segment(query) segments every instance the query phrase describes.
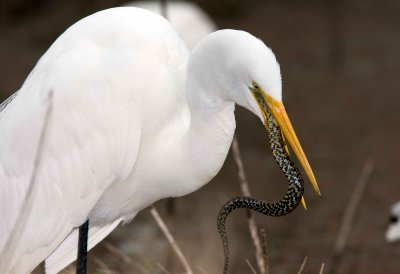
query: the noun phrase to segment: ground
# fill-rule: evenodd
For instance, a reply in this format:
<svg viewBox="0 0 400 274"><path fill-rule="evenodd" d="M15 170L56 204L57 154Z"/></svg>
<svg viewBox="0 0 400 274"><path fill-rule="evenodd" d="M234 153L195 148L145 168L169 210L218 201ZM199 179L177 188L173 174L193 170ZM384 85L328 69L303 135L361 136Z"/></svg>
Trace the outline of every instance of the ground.
<svg viewBox="0 0 400 274"><path fill-rule="evenodd" d="M269 260L271 273L297 273L303 258L308 255L308 262L303 273L318 273L322 262L331 269L333 249L345 207L367 159L372 159L375 165L355 218L341 263L337 265L337 273L400 273L400 244L387 244L384 239L390 205L400 199L399 168L399 119L400 81L398 75L400 68L399 4L395 0L375 1L348 0L329 6L322 1L224 1L228 8L215 4L211 0L201 3L221 28L243 29L263 39L275 52L282 68L284 102L295 129L317 177L323 196L318 198L307 183L306 190L307 212L301 208L283 218L274 218L256 215L257 223L267 230ZM166 218L173 234L197 273L219 273L222 269L222 248L216 228L216 217L219 209L226 200L240 193L236 167L231 153L220 173L207 185L198 191L175 201L175 212L171 216L166 211L166 201L155 204ZM0 88L3 99L18 89L38 59L62 30L84 15L115 4L102 0L98 6L58 1L54 3L42 1L41 7L4 21L0 27L0 58L2 62ZM286 190L285 180L269 152L266 135L258 119L243 109L237 109L237 133L252 194L270 200L279 200ZM148 211L144 210L129 224L118 228L105 240L154 274L157 262L169 269L170 273L181 273L182 269ZM249 259L255 267L254 252L248 232L244 211L237 211L228 221L232 258L229 273L252 273L245 260ZM95 257L120 273L147 273L143 270L137 270L107 249L104 241L90 253L90 270L96 269Z"/></svg>

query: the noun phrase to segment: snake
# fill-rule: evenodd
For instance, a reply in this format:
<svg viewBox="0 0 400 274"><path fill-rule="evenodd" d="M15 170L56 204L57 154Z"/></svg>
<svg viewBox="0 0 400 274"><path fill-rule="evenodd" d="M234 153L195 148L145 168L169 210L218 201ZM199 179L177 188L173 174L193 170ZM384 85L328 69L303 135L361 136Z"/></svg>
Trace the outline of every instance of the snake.
<svg viewBox="0 0 400 274"><path fill-rule="evenodd" d="M226 274L228 270L229 260L229 244L226 229L226 221L229 214L236 209L243 208L250 209L265 215L270 216L278 217L286 215L292 212L300 204L304 191L304 181L298 169L295 164L291 159L286 143L278 124L268 108L267 109L265 117L266 121L265 120L268 135L270 148L275 159L278 165L285 175L288 182L288 188L284 197L279 202L270 202L257 198L244 196L232 198L224 204L219 212L217 220L217 228L222 241L224 252L224 266L223 273Z"/></svg>

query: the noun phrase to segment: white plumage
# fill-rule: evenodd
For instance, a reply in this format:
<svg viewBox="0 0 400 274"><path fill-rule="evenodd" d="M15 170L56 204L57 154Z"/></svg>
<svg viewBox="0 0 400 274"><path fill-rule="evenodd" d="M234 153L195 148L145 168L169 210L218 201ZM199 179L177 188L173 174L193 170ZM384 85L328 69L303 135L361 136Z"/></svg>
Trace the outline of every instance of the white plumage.
<svg viewBox="0 0 400 274"><path fill-rule="evenodd" d="M98 243L120 223L130 221L137 212L162 198L185 195L206 184L220 169L227 155L235 128L234 109L235 103L247 108L262 119L263 115L249 88L256 82L275 105L284 111L281 101L281 79L279 66L273 53L259 40L244 31L223 30L211 34L200 43L189 57L189 50L168 22L159 15L137 8L115 8L99 12L81 20L60 36L39 61L13 100L3 107L0 118L0 212L2 219L0 226L1 273L28 273L45 259L47 273L56 273L75 259L77 230L86 219L90 219L89 248ZM41 164L37 171L36 189L29 212L22 212L26 218L17 236L11 233L26 193L47 105L47 95L51 89L54 93L53 108L41 157ZM12 248L5 248L7 240L12 242Z"/></svg>
<svg viewBox="0 0 400 274"><path fill-rule="evenodd" d="M385 237L388 242L392 242L400 240L400 201L394 204L393 203L391 210L390 221L388 229L387 229Z"/></svg>

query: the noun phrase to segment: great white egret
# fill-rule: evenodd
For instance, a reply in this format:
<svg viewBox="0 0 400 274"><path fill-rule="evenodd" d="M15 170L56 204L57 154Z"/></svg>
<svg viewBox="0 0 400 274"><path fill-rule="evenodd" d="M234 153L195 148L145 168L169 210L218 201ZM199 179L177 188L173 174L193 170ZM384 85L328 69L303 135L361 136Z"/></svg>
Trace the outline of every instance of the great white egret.
<svg viewBox="0 0 400 274"><path fill-rule="evenodd" d="M393 203L391 210L390 221L388 229L387 229L385 237L388 242L392 242L400 240L400 201L394 204Z"/></svg>
<svg viewBox="0 0 400 274"><path fill-rule="evenodd" d="M270 111L305 170L317 193L318 187L310 166L291 125L282 102L280 68L273 53L262 41L243 31L221 30L208 35L191 53L168 22L159 15L138 8L115 8L96 13L79 21L62 34L42 57L18 92L0 108L0 212L2 219L0 226L1 273L28 273L46 258L46 273L55 273L75 259L77 251L76 241L80 226L90 221L88 249L92 248L122 222L129 222L137 212L162 198L182 196L194 191L208 182L220 169L226 157L235 129L234 109L236 104L246 108L264 121L268 111ZM46 102L49 90L53 90L52 111L42 149L40 163L36 171L36 190L23 226L18 228L18 234L12 233L28 190L38 144L46 115ZM13 248L5 248L10 241Z"/></svg>

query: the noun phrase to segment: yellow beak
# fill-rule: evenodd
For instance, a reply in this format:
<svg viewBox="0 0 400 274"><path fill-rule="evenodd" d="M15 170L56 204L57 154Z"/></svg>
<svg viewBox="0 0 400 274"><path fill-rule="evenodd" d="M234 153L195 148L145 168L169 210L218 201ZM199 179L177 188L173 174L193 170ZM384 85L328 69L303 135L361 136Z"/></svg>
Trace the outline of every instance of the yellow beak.
<svg viewBox="0 0 400 274"><path fill-rule="evenodd" d="M287 114L285 109L282 103L276 100L262 92L263 97L267 103L269 108L277 123L282 131L285 138L288 142L293 150L306 173L313 187L318 194L321 195L318 185L312 170L303 150L300 144L290 121ZM303 199L303 201L303 207L305 204Z"/></svg>

